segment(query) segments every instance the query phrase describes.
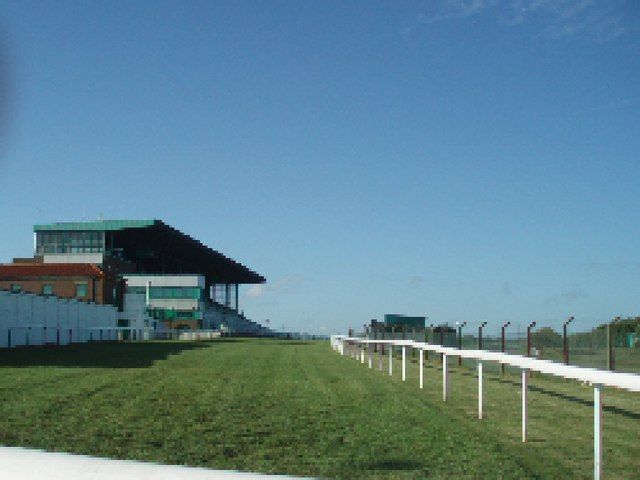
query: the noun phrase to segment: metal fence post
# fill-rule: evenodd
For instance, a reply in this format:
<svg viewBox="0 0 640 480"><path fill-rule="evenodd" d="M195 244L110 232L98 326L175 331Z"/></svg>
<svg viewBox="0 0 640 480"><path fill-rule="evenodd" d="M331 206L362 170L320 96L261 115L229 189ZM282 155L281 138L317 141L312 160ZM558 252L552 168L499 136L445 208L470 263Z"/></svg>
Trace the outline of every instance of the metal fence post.
<svg viewBox="0 0 640 480"><path fill-rule="evenodd" d="M395 340L396 334L396 330L395 326L392 326L391 329L391 340ZM389 345L389 351L393 353L394 348L394 344L393 343Z"/></svg>
<svg viewBox="0 0 640 480"><path fill-rule="evenodd" d="M611 371L615 371L615 357L613 341L612 332L612 326L620 320L620 317L615 317L611 323L610 321L607 325L607 369Z"/></svg>
<svg viewBox="0 0 640 480"><path fill-rule="evenodd" d="M568 320L564 322L563 327L563 356L564 362L567 366L569 363L569 351L568 347L567 328L568 324L572 322L574 318L572 315Z"/></svg>
<svg viewBox="0 0 640 480"><path fill-rule="evenodd" d="M377 340L378 336L378 328L373 328L373 339L376 340ZM374 343L373 345L374 353L377 353L378 349L378 347L377 343Z"/></svg>
<svg viewBox="0 0 640 480"><path fill-rule="evenodd" d="M425 325L424 336L424 343L429 343L428 340L428 335L426 326ZM424 359L425 365L428 361L428 358L429 352L427 349L424 353Z"/></svg>
<svg viewBox="0 0 640 480"><path fill-rule="evenodd" d="M458 349L462 351L462 329L467 323L465 320L464 322L458 323ZM462 366L462 356L458 356L458 366Z"/></svg>
<svg viewBox="0 0 640 480"><path fill-rule="evenodd" d="M487 322L485 321L481 323L480 327L479 325L478 342L478 350L482 350L482 335L483 327L487 325Z"/></svg>
<svg viewBox="0 0 640 480"><path fill-rule="evenodd" d="M502 346L502 352L505 353L506 351L506 329L510 324L510 320L502 325L501 336L502 343L501 348ZM505 364L501 362L501 375L505 375Z"/></svg>
<svg viewBox="0 0 640 480"><path fill-rule="evenodd" d="M412 333L412 339L414 342L417 341L416 334L416 329L414 326ZM416 349L414 348L412 348L412 358L415 359L416 355Z"/></svg>

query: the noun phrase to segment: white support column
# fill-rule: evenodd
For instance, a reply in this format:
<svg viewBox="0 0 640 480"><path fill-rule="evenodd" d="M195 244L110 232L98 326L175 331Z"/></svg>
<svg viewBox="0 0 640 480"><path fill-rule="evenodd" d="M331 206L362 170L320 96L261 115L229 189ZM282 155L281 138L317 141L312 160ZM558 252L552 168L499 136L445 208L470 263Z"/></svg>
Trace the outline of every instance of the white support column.
<svg viewBox="0 0 640 480"><path fill-rule="evenodd" d="M383 355L382 344L379 344L378 347L378 355L379 371L382 372L383 370Z"/></svg>
<svg viewBox="0 0 640 480"><path fill-rule="evenodd" d="M406 346L403 346L402 349L402 381L405 381L406 379Z"/></svg>
<svg viewBox="0 0 640 480"><path fill-rule="evenodd" d="M522 394L522 443L526 442L527 434L527 418L528 414L527 407L528 387L529 371L526 369L522 369L521 372Z"/></svg>
<svg viewBox="0 0 640 480"><path fill-rule="evenodd" d="M389 361L388 368L389 374L391 377L393 370L393 348L391 344L389 346L389 356L388 354Z"/></svg>
<svg viewBox="0 0 640 480"><path fill-rule="evenodd" d="M483 365L481 361L478 361L477 367L478 375L478 418L481 419L483 418Z"/></svg>
<svg viewBox="0 0 640 480"><path fill-rule="evenodd" d="M368 367L371 369L373 365L373 355L372 350L373 345L370 343L367 344L368 356Z"/></svg>
<svg viewBox="0 0 640 480"><path fill-rule="evenodd" d="M424 355L424 349L419 349L419 377L420 389L423 389L424 381L424 361L423 363Z"/></svg>
<svg viewBox="0 0 640 480"><path fill-rule="evenodd" d="M602 425L601 421L602 411L601 392L602 386L596 383L594 386L594 480L601 480L602 470Z"/></svg>
<svg viewBox="0 0 640 480"><path fill-rule="evenodd" d="M360 351L360 361L362 365L363 363L364 365L365 361L364 344L360 343L359 345Z"/></svg>
<svg viewBox="0 0 640 480"><path fill-rule="evenodd" d="M448 396L449 382L448 374L447 355L443 353L443 361L442 365L443 371L442 370L443 376L442 378L443 382L443 401L446 401Z"/></svg>

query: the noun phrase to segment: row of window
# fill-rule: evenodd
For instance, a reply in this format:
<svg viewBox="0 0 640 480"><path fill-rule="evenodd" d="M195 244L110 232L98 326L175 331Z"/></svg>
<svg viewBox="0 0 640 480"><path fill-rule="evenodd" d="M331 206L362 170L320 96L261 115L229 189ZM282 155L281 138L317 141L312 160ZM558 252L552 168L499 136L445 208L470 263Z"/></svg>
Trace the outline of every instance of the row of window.
<svg viewBox="0 0 640 480"><path fill-rule="evenodd" d="M102 246L104 242L104 232L100 231L57 231L53 232L36 232L36 245L47 244L68 244L87 245Z"/></svg>
<svg viewBox="0 0 640 480"><path fill-rule="evenodd" d="M202 312L198 310L179 310L156 308L152 308L147 311L151 317L157 320L202 320L203 316Z"/></svg>
<svg viewBox="0 0 640 480"><path fill-rule="evenodd" d="M66 253L100 253L104 250L100 247L74 247L62 245L46 245L37 247L37 254L43 255L41 254Z"/></svg>
<svg viewBox="0 0 640 480"><path fill-rule="evenodd" d="M88 285L85 283L76 283L76 298L86 298L88 290ZM53 295L53 286L50 284L43 284L41 290L41 294L45 296L49 296ZM11 284L11 293L21 293L23 290L21 284Z"/></svg>
<svg viewBox="0 0 640 480"><path fill-rule="evenodd" d="M192 299L204 301L204 291L197 287L155 287L151 286L149 290L149 295L151 299ZM142 286L132 286L127 288L127 293L131 293L146 294L146 287Z"/></svg>
<svg viewBox="0 0 640 480"><path fill-rule="evenodd" d="M36 232L36 248L37 254L56 253L98 253L104 251L104 232L88 231L84 232L78 231L66 232L68 231L62 231L58 232Z"/></svg>

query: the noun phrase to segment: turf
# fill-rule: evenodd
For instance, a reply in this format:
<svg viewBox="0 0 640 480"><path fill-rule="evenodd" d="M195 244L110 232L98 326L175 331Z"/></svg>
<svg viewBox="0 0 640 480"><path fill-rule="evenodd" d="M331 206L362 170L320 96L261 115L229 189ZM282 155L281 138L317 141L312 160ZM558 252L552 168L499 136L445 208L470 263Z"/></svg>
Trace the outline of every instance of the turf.
<svg viewBox="0 0 640 480"><path fill-rule="evenodd" d="M327 342L230 339L212 342L161 342L77 345L47 348L39 347L0 351L0 443L111 457L241 470L336 478L588 478L592 477L592 389L574 383L538 376L531 378L529 443L520 443L520 393L518 376L487 375L485 386L485 420L476 420L476 380L472 370L452 368L450 401L442 403L439 367L433 359L428 365L424 390L418 389L416 364L410 364L406 382L373 369L331 351ZM636 478L640 467L640 395L606 389L604 393L604 471L609 478Z"/></svg>

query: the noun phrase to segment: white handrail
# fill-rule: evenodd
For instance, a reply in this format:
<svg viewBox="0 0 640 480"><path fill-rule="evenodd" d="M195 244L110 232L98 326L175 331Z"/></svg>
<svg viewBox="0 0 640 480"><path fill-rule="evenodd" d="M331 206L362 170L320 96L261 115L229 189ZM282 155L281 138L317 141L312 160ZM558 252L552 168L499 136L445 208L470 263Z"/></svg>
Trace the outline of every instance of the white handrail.
<svg viewBox="0 0 640 480"><path fill-rule="evenodd" d="M443 354L442 375L443 401L447 400L450 386L447 357L452 356L477 360L478 364L478 417L482 420L482 396L483 392L482 377L482 362L491 361L516 367L521 369L522 403L522 441L526 443L527 427L527 407L529 371L535 371L563 378L576 380L589 383L594 387L594 479L600 480L602 473L602 437L601 422L602 402L602 386L614 387L634 392L640 392L640 375L607 371L590 368L567 365L551 361L504 353L481 350L465 350L409 340L394 340L372 339L335 335L330 339L332 348L345 355L347 344L367 346L370 352L371 344L385 345L402 347L402 381L406 379L406 348L420 349L420 358L421 364L419 380L421 389L423 385L423 375L422 362L424 350ZM389 375L392 375L392 348L389 348ZM364 348L361 348L361 358L364 363Z"/></svg>
<svg viewBox="0 0 640 480"><path fill-rule="evenodd" d="M380 344L409 347L431 351L438 353L481 361L490 361L507 364L511 366L584 382L623 389L635 392L640 392L640 375L607 371L591 368L566 365L548 360L544 360L512 354L482 350L462 350L455 348L408 340L379 340L342 336L332 336L336 340L367 344Z"/></svg>

